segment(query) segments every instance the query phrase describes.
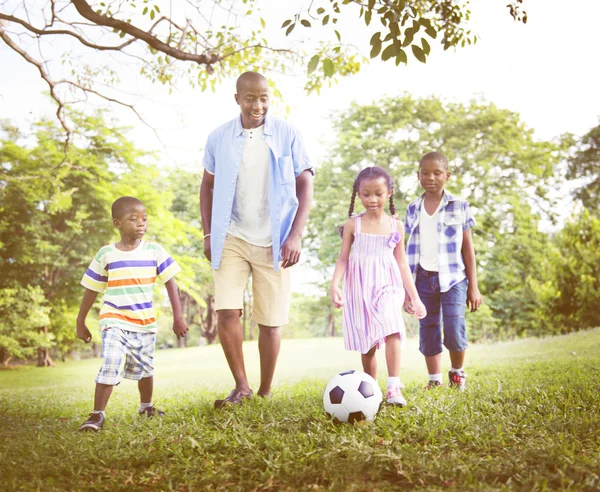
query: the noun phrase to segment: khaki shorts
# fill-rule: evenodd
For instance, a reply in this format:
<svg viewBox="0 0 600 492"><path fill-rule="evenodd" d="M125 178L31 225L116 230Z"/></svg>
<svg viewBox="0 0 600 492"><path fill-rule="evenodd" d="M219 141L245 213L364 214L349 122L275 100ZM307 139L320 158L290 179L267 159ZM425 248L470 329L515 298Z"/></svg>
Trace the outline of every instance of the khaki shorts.
<svg viewBox="0 0 600 492"><path fill-rule="evenodd" d="M289 323L289 315L291 291L289 270L281 268L276 271L273 266L272 247L255 246L237 237L228 235L225 241L219 268L213 271L216 310L233 309L243 309L243 295L248 279L252 274L252 283L253 305L252 320L261 325L276 327Z"/></svg>

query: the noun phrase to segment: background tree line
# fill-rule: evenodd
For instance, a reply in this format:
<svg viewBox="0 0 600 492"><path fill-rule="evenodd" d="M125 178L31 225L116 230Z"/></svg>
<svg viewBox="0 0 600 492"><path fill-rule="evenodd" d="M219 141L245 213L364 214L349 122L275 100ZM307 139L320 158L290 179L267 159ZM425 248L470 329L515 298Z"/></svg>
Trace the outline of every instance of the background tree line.
<svg viewBox="0 0 600 492"><path fill-rule="evenodd" d="M337 134L330 153L319 165L315 183L315 201L304 246L322 280L312 295L294 294L290 324L282 331L286 337L340 335L340 312L332 309L327 292L328 281L341 244L336 228L346 220L353 178L366 165L380 165L390 170L397 184L394 197L401 218L409 202L420 193L416 176L418 158L428 150L441 150L450 158L452 175L447 189L468 199L476 216L475 242L484 307L468 318L472 340L493 340L529 335L563 333L595 326L600 302L600 216L597 205L600 188L600 125L579 139L567 134L550 141L538 141L516 114L478 99L466 104L444 102L434 98L417 99L407 95L363 105L354 104L331 119ZM94 252L116 236L110 216L110 203L120 195L137 195L147 204L150 218L149 240L155 239L165 246L184 269L177 279L192 336L179 342L170 331L168 313L160 317L159 346L216 341L216 330L210 266L203 258L198 206L199 175L179 170L160 170L152 163L155 157L141 151L125 138L125 130L106 123L101 115L71 114L77 129L65 157L62 130L53 122L41 121L27 133L4 122L0 138L0 362L37 357L39 365L51 365L53 356L64 356L80 345L75 338L74 321L82 294L79 281ZM169 308L159 288L155 302L160 312ZM244 318L245 337L253 339L255 329L248 318ZM409 333L416 333L416 323L409 319ZM253 299L245 296L249 312Z"/></svg>

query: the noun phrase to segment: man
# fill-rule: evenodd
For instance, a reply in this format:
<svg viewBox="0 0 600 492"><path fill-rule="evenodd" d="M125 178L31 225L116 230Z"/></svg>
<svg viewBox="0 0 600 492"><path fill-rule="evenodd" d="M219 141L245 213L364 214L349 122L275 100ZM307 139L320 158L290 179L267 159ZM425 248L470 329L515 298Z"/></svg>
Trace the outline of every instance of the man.
<svg viewBox="0 0 600 492"><path fill-rule="evenodd" d="M215 401L215 408L238 404L253 395L246 376L242 346L243 336L240 318L243 306L243 291L251 274L254 300L252 318L258 324L261 379L258 396L269 397L280 344L280 326L288 323L290 300L290 279L288 269L300 260L302 234L307 220L313 192L313 171L299 132L281 119L268 114L269 102L269 88L267 78L255 72L246 72L237 79L235 99L242 114L213 131L208 138L203 162L204 171L200 192L201 217L205 235L204 252L213 269L219 338L235 382L235 387L225 399Z"/></svg>

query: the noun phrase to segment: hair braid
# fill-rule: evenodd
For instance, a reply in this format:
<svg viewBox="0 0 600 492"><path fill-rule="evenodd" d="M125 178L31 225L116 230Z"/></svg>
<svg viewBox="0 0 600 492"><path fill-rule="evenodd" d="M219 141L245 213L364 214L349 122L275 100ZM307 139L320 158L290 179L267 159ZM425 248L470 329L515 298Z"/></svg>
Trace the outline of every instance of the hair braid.
<svg viewBox="0 0 600 492"><path fill-rule="evenodd" d="M391 215L393 216L396 214L396 210L394 202L393 190L392 193L389 198L389 210Z"/></svg>
<svg viewBox="0 0 600 492"><path fill-rule="evenodd" d="M357 187L357 182L356 179L353 185L353 189L351 198L350 205L348 212L348 217L351 217L354 211L355 199L357 194L357 190L358 186Z"/></svg>

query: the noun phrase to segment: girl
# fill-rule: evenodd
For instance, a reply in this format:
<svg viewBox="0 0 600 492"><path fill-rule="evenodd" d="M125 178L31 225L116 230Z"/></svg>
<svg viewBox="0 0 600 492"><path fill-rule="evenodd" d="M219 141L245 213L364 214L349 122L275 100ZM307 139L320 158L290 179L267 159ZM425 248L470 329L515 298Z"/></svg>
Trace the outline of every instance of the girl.
<svg viewBox="0 0 600 492"><path fill-rule="evenodd" d="M401 310L402 304L419 319L425 317L426 310L417 293L412 275L406 262L402 228L398 229L396 220L385 213L384 207L389 200L390 214L395 215L392 178L387 171L379 167L367 167L360 172L354 182L348 220L343 227L341 252L335 268L331 288L331 298L335 307L343 307L343 321L345 349L361 351L363 370L376 379L377 366L375 351L382 343L386 342L386 358L388 375L386 400L388 404L404 406L406 401L401 392L402 384L399 377L402 344L405 337L405 328ZM353 217L355 199L357 194L366 211L362 214ZM340 291L339 284L344 277L344 292ZM405 300L405 291L409 298Z"/></svg>

